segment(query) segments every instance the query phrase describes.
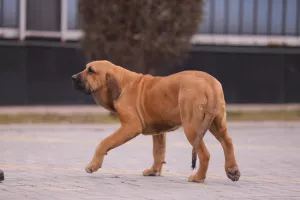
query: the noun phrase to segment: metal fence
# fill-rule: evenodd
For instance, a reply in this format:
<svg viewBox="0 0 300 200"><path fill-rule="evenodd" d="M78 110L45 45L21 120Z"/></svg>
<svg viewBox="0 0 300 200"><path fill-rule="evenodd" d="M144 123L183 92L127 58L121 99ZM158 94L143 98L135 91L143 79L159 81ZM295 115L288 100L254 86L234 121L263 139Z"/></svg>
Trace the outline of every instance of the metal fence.
<svg viewBox="0 0 300 200"><path fill-rule="evenodd" d="M199 33L194 36L191 41L193 43L247 45L268 45L272 43L296 46L300 46L300 0L206 0L204 10L204 20L199 26ZM62 41L77 40L83 35L78 25L77 0L0 0L0 38L13 38L21 40L32 37L45 38L56 38Z"/></svg>

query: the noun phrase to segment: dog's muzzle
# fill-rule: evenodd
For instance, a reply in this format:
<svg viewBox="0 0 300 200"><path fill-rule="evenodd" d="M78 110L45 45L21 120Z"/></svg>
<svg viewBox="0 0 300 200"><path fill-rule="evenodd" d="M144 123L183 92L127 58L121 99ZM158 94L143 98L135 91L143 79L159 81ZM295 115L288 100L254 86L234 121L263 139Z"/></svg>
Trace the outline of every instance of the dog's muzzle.
<svg viewBox="0 0 300 200"><path fill-rule="evenodd" d="M71 77L72 79L72 81L74 89L81 91L87 94L90 94L89 90L88 92L87 90L84 86L84 85L78 74L76 74Z"/></svg>
<svg viewBox="0 0 300 200"><path fill-rule="evenodd" d="M78 88L82 87L82 85L78 74L76 74L72 76L72 82L75 89L80 89Z"/></svg>

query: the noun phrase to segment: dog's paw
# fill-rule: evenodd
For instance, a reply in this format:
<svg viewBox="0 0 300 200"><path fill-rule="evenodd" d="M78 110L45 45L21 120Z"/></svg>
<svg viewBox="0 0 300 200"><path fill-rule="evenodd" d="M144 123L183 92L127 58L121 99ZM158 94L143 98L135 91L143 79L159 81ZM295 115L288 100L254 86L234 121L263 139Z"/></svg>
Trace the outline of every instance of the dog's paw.
<svg viewBox="0 0 300 200"><path fill-rule="evenodd" d="M233 181L238 181L241 175L241 174L237 166L234 167L226 169L226 171L227 177Z"/></svg>
<svg viewBox="0 0 300 200"><path fill-rule="evenodd" d="M85 169L86 172L88 173L92 173L97 171L101 166L97 165L93 163L91 163L87 165Z"/></svg>
<svg viewBox="0 0 300 200"><path fill-rule="evenodd" d="M197 176L197 174L193 174L189 176L188 181L190 182L203 183L205 179L205 178Z"/></svg>
<svg viewBox="0 0 300 200"><path fill-rule="evenodd" d="M158 169L150 168L149 169L145 169L143 172L143 175L146 176L160 176L160 171Z"/></svg>

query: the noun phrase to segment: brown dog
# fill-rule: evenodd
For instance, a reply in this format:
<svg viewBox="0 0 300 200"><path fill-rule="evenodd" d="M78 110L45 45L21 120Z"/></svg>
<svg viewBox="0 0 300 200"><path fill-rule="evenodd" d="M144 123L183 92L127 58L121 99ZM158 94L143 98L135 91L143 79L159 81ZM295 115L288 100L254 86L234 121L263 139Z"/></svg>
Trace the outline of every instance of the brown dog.
<svg viewBox="0 0 300 200"><path fill-rule="evenodd" d="M119 146L141 134L153 136L153 152L154 162L151 168L144 170L143 175L148 176L153 176L160 175L165 158L166 142L166 132L172 131L183 125L186 136L193 147L192 154L192 168L195 168L197 153L200 160L200 167L197 172L189 177L188 181L199 182L203 182L206 177L210 155L202 139L208 128L221 144L223 148L225 156L225 170L228 178L234 181L238 181L240 176L234 153L234 149L232 141L227 132L225 101L221 84L215 78L208 74L200 71L186 71L163 77L156 77L149 75L138 74L116 65L108 61L94 61L86 65L86 69L79 73L72 76L73 84L76 89L92 96L96 102L105 108L116 113L120 119L121 127L114 133L106 138L99 144L91 161L86 168L86 172L91 173L97 171L102 165L104 157L110 150Z"/></svg>

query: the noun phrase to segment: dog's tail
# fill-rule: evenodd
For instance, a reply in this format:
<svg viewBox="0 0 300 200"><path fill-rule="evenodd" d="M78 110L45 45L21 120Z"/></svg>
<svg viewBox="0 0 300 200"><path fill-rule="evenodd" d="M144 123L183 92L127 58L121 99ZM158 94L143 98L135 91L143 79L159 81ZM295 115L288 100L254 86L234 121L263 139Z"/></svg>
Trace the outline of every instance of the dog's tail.
<svg viewBox="0 0 300 200"><path fill-rule="evenodd" d="M197 155L197 151L201 140L211 125L211 124L213 121L215 116L210 114L205 114L204 118L199 130L197 131L195 140L194 141L192 152L192 169L195 169L196 165Z"/></svg>

